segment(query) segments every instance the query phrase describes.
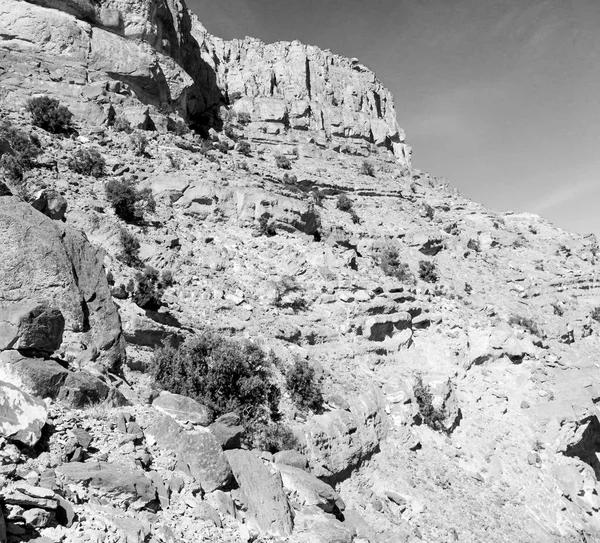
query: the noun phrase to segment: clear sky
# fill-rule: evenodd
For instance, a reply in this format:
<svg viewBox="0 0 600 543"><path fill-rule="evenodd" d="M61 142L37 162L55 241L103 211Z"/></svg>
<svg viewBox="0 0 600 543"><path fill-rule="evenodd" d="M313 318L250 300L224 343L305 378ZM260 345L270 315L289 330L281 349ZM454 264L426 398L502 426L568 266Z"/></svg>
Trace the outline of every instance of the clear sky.
<svg viewBox="0 0 600 543"><path fill-rule="evenodd" d="M267 42L298 39L349 57L356 57L369 66L394 94L399 125L405 129L413 151L413 166L445 178L466 196L496 210L532 211L552 220L557 226L580 233L593 232L600 237L600 0L222 0L186 0L210 32L224 38L252 36Z"/></svg>

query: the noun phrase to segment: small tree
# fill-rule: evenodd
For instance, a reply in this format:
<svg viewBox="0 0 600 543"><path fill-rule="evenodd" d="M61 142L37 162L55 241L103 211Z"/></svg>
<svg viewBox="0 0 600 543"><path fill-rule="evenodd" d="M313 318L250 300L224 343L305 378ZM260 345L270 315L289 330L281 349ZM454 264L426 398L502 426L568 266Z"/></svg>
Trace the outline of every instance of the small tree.
<svg viewBox="0 0 600 543"><path fill-rule="evenodd" d="M321 392L316 379L314 369L306 360L300 359L296 359L293 365L289 367L286 373L286 386L295 404L303 409L309 409L319 412L322 408L323 400Z"/></svg>
<svg viewBox="0 0 600 543"><path fill-rule="evenodd" d="M105 184L105 190L107 199L113 208L118 217L129 222L142 218L144 210L151 212L155 210L155 203L151 189L147 188L141 190L137 190L133 182L112 179Z"/></svg>
<svg viewBox="0 0 600 543"><path fill-rule="evenodd" d="M68 167L75 172L83 175L92 176L97 178L103 176L105 172L105 161L101 154L95 149L78 149L68 160Z"/></svg>
<svg viewBox="0 0 600 543"><path fill-rule="evenodd" d="M157 310L162 306L162 296L167 285L164 282L165 276L161 281L158 271L150 266L146 266L143 272L138 272L135 277L136 287L133 296L133 301L140 307L144 309Z"/></svg>
<svg viewBox="0 0 600 543"><path fill-rule="evenodd" d="M268 212L264 212L259 219L258 231L259 235L266 236L270 237L276 235L277 231L274 222L270 219L272 219L272 215Z"/></svg>
<svg viewBox="0 0 600 543"><path fill-rule="evenodd" d="M363 161L360 168L360 174L369 176L374 177L375 177L375 172L374 168L372 164L366 161Z"/></svg>
<svg viewBox="0 0 600 543"><path fill-rule="evenodd" d="M276 154L278 155L275 155L275 160L277 167L283 169L290 170L292 166L291 161L285 156L280 154Z"/></svg>
<svg viewBox="0 0 600 543"><path fill-rule="evenodd" d="M238 142L237 147L237 151L241 154L245 156L251 156L251 146L247 141L243 140L242 140Z"/></svg>
<svg viewBox="0 0 600 543"><path fill-rule="evenodd" d="M31 98L27 104L27 109L32 116L32 124L54 134L67 133L71 131L72 127L72 119L73 115L66 106L60 104L59 100L46 96Z"/></svg>
<svg viewBox="0 0 600 543"><path fill-rule="evenodd" d="M142 156L146 153L146 149L148 145L148 141L146 137L143 133L139 132L134 132L129 136L130 145L134 152L136 156Z"/></svg>
<svg viewBox="0 0 600 543"><path fill-rule="evenodd" d="M436 409L433 404L433 396L429 388L424 384L420 375L417 375L413 389L413 393L418 406L420 416L424 424L437 431L445 431L443 422L445 418L445 414L443 410Z"/></svg>
<svg viewBox="0 0 600 543"><path fill-rule="evenodd" d="M438 278L434 262L421 260L419 263L419 277L424 281L429 283L433 283L437 282Z"/></svg>
<svg viewBox="0 0 600 543"><path fill-rule="evenodd" d="M410 270L408 264L400 261L398 249L391 245L385 245L381 251L379 258L379 264L384 273L389 276L394 277L400 281L409 284L414 284L414 277Z"/></svg>
<svg viewBox="0 0 600 543"><path fill-rule="evenodd" d="M350 212L352 210L353 206L352 200L344 193L343 193L338 196L336 206L339 210L346 212Z"/></svg>
<svg viewBox="0 0 600 543"><path fill-rule="evenodd" d="M125 228L121 228L119 235L119 239L121 246L121 251L117 257L126 265L132 267L138 267L140 264L139 254L140 244L136 237Z"/></svg>

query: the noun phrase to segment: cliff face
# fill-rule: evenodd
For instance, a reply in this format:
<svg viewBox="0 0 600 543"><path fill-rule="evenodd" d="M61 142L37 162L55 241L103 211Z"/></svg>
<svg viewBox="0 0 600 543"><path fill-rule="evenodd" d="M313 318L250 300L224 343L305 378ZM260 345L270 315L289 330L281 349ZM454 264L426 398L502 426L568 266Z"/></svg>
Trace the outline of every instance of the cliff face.
<svg viewBox="0 0 600 543"><path fill-rule="evenodd" d="M281 42L267 45L254 39L226 41L212 36L179 0L146 0L142 1L108 0L97 2L86 0L7 0L0 8L0 49L33 78L51 79L58 95L80 98L100 90L107 97L103 111L88 107L79 112L81 117L95 118L100 125L124 107L143 104L151 108L137 117L158 127L170 124L164 113L178 114L197 127L222 127L219 107L234 102L234 112L249 114L254 131L278 136L287 130L308 132L321 144L341 147L352 153L367 153L370 145L391 150L402 164L410 167L410 149L405 143L404 133L397 123L392 96L371 71L354 59L349 59L297 42ZM30 66L18 53L41 55L41 69ZM22 94L19 82L5 73L0 82ZM86 89L95 82L95 90Z"/></svg>

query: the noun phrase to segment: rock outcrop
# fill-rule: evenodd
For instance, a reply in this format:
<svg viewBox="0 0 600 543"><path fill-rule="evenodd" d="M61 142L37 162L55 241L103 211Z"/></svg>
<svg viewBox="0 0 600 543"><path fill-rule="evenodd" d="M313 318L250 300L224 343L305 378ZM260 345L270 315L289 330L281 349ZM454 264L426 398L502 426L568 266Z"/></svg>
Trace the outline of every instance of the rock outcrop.
<svg viewBox="0 0 600 543"><path fill-rule="evenodd" d="M98 360L107 368L117 368L124 356L119 315L111 297L104 270L102 252L90 244L82 233L50 219L15 197L0 197L0 236L5 240L0 261L0 310L3 315L20 315L26 304L48 303L53 309L38 311L35 307L23 313L23 317L6 319L3 328L15 330L17 342L9 341L6 347L44 350L53 349L64 321L63 348L78 345L80 362ZM33 340L43 332L43 340ZM8 325L16 318L15 325ZM52 313L57 308L59 313Z"/></svg>

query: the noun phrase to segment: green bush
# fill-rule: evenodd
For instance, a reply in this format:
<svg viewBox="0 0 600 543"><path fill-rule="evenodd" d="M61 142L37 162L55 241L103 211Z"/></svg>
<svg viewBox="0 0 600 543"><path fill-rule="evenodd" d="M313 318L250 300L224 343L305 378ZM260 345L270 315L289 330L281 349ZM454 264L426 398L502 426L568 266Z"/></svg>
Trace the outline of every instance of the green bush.
<svg viewBox="0 0 600 543"><path fill-rule="evenodd" d="M284 173L282 180L283 183L288 184L296 184L297 182L297 176L292 174L292 175L287 174L289 173Z"/></svg>
<svg viewBox="0 0 600 543"><path fill-rule="evenodd" d="M296 437L287 425L280 423L259 423L251 425L248 429L247 434L248 438L245 440L251 448L274 453L285 450L300 450L300 445Z"/></svg>
<svg viewBox="0 0 600 543"><path fill-rule="evenodd" d="M262 236L266 236L270 237L276 235L276 228L274 222L270 219L272 219L272 215L268 212L264 212L259 218L258 233Z"/></svg>
<svg viewBox="0 0 600 543"><path fill-rule="evenodd" d="M514 315L509 318L508 323L511 325L516 325L528 330L531 334L540 337L544 337L541 331L535 322L531 319L523 316L518 315Z"/></svg>
<svg viewBox="0 0 600 543"><path fill-rule="evenodd" d="M68 167L75 172L83 175L92 176L97 178L103 176L105 172L105 161L101 154L96 149L78 149L68 160Z"/></svg>
<svg viewBox="0 0 600 543"><path fill-rule="evenodd" d="M392 245L387 245L382 248L379 258L379 264L383 272L387 275L395 278L404 283L410 284L414 284L414 277L410 270L408 264L400 261L398 250Z"/></svg>
<svg viewBox="0 0 600 543"><path fill-rule="evenodd" d="M213 331L204 331L199 334L189 338L176 349L172 347L163 347L154 352L149 370L158 385L167 391L188 396L213 409L217 416L232 412L238 414L243 422L267 422L279 416L278 407L280 392L274 382L272 371L274 356L266 354L261 348L251 343L231 340Z"/></svg>
<svg viewBox="0 0 600 543"><path fill-rule="evenodd" d="M140 244L136 237L125 228L121 228L119 235L119 239L121 247L121 253L119 253L118 258L126 265L132 267L138 267L140 264L139 254Z"/></svg>
<svg viewBox="0 0 600 543"><path fill-rule="evenodd" d="M251 156L251 146L247 141L243 140L241 140L237 145L237 151L241 154L245 156Z"/></svg>
<svg viewBox="0 0 600 543"><path fill-rule="evenodd" d="M360 218L354 209L351 209L349 213L353 224L359 224L361 223L361 219Z"/></svg>
<svg viewBox="0 0 600 543"><path fill-rule="evenodd" d="M130 146L134 152L136 156L142 156L146 153L146 149L148 145L148 141L146 136L140 132L133 132L129 138Z"/></svg>
<svg viewBox="0 0 600 543"><path fill-rule="evenodd" d="M372 164L366 161L363 161L359 170L360 174L369 176L374 177L375 177L375 172L374 168Z"/></svg>
<svg viewBox="0 0 600 543"><path fill-rule="evenodd" d="M143 271L136 273L135 278L136 285L132 298L135 303L143 309L158 310L162 304L162 296L167 286L165 279L169 279L163 274L162 280L157 270L147 265Z"/></svg>
<svg viewBox="0 0 600 543"><path fill-rule="evenodd" d="M116 116L111 125L114 130L118 132L131 133L132 129L131 125L128 119L124 115Z"/></svg>
<svg viewBox="0 0 600 543"><path fill-rule="evenodd" d="M137 220L143 217L144 211L154 212L155 208L155 203L151 189L147 188L138 191L131 181L121 181L112 179L106 183L105 188L106 198L113 208L118 217L129 222Z"/></svg>
<svg viewBox="0 0 600 543"><path fill-rule="evenodd" d="M0 124L0 138L5 139L9 144L15 158L22 170L26 170L33 167L35 159L42 153L38 139L33 138L24 132L10 125L8 122L5 121Z"/></svg>
<svg viewBox="0 0 600 543"><path fill-rule="evenodd" d="M16 184L20 184L23 181L24 169L21 162L19 160L15 155L8 154L4 154L0 159L0 168L7 179L9 181Z"/></svg>
<svg viewBox="0 0 600 543"><path fill-rule="evenodd" d="M470 238L467 244L467 248L472 251L476 252L480 252L481 250L481 246L479 240L477 240L472 238Z"/></svg>
<svg viewBox="0 0 600 543"><path fill-rule="evenodd" d="M297 358L293 365L289 367L286 373L286 386L295 404L302 409L310 409L317 412L322 409L323 400L321 392L315 376L314 368L305 360Z"/></svg>
<svg viewBox="0 0 600 543"><path fill-rule="evenodd" d="M245 112L240 112L237 117L238 123L243 126L248 125L251 121L251 116L249 113Z"/></svg>
<svg viewBox="0 0 600 543"><path fill-rule="evenodd" d="M292 166L291 161L285 156L280 154L276 154L278 155L275 155L275 160L277 167L283 169L290 170Z"/></svg>
<svg viewBox="0 0 600 543"><path fill-rule="evenodd" d="M345 212L349 212L351 211L353 207L353 203L351 199L344 193L343 193L338 196L336 204L337 209L338 209Z"/></svg>
<svg viewBox="0 0 600 543"><path fill-rule="evenodd" d="M598 322L600 322L600 307L595 307L591 312L590 317L594 320Z"/></svg>
<svg viewBox="0 0 600 543"><path fill-rule="evenodd" d="M438 278L434 262L421 260L419 263L419 277L424 281L429 283L433 283L437 282Z"/></svg>
<svg viewBox="0 0 600 543"><path fill-rule="evenodd" d="M445 416L444 411L436 409L433 405L433 396L429 388L424 384L420 375L416 377L416 381L413 389L413 393L419 409L419 414L424 424L437 431L445 431L443 423Z"/></svg>
<svg viewBox="0 0 600 543"><path fill-rule="evenodd" d="M59 100L46 96L31 98L27 103L27 109L32 116L32 124L54 134L67 133L72 130L72 119L73 115L66 106L60 104Z"/></svg>

